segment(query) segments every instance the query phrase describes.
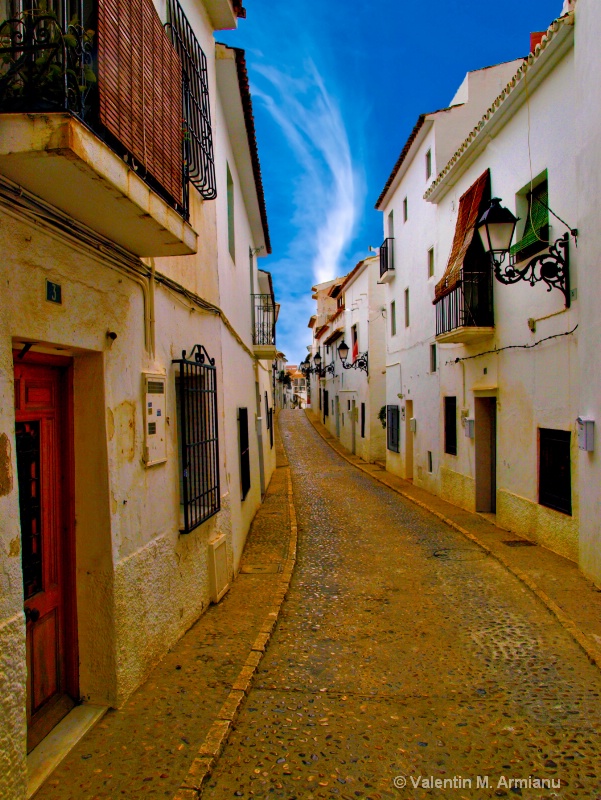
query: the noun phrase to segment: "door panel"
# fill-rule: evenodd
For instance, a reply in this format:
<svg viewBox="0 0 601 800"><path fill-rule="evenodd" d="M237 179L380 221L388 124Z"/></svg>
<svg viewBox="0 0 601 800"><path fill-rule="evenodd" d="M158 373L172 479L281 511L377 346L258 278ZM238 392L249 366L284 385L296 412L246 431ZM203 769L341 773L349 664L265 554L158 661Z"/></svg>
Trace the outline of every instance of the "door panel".
<svg viewBox="0 0 601 800"><path fill-rule="evenodd" d="M73 556L68 515L67 423L64 399L66 371L48 366L15 363L16 445L20 512L28 671L27 688L28 750L32 748L60 719L57 708L64 709L63 717L74 703L67 698L68 693L75 697L76 683L71 675L76 649L67 632L75 628L66 622L74 617L74 593L68 580L71 570Z"/></svg>

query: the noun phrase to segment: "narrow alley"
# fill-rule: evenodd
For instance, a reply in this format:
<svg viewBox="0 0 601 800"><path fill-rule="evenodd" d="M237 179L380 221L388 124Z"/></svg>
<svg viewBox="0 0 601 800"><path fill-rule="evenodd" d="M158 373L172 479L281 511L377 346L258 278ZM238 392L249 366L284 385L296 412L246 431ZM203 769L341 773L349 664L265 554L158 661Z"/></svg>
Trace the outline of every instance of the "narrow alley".
<svg viewBox="0 0 601 800"><path fill-rule="evenodd" d="M303 413L285 410L280 416L281 430L291 466L299 526L299 555L290 591L275 633L231 737L202 796L210 800L232 797L329 798L489 797L500 796L600 798L601 759L597 745L601 716L601 675L559 623L515 577L465 538L347 464L319 437ZM456 780L437 790L435 780Z"/></svg>

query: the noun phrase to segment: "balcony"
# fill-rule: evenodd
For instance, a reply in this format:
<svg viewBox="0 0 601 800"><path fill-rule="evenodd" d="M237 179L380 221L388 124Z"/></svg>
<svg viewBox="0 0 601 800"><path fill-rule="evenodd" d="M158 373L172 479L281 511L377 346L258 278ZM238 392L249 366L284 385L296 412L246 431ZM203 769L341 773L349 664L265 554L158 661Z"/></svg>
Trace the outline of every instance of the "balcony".
<svg viewBox="0 0 601 800"><path fill-rule="evenodd" d="M394 261L394 238L388 236L384 241L380 247L380 283L388 283L393 279L395 274Z"/></svg>
<svg viewBox="0 0 601 800"><path fill-rule="evenodd" d="M493 287L493 272L489 269L481 272L461 271L461 277L454 289L440 299L436 304L436 340L440 343L457 343L470 344L494 336Z"/></svg>
<svg viewBox="0 0 601 800"><path fill-rule="evenodd" d="M188 223L188 182L195 184L203 196L214 197L210 121L194 119L198 105L190 101L199 81L190 80L191 62L180 58L180 51L204 57L201 50L189 46L187 23L176 0L168 0L169 24L165 29L150 0L137 0L142 24L136 26L117 0L98 0L94 5L94 32L67 18L74 4L80 7L75 19L83 19L84 2L54 3L52 11L28 10L0 23L0 173L29 192L138 256L171 256L197 252L197 235ZM196 158L198 128L210 134L203 139L204 159ZM182 122L182 106L193 110ZM193 174L199 165L209 177Z"/></svg>
<svg viewBox="0 0 601 800"><path fill-rule="evenodd" d="M255 356L260 359L267 359L271 360L275 358L277 353L276 342L276 311L274 302L271 294L253 294L252 299L253 320L252 318L253 349Z"/></svg>

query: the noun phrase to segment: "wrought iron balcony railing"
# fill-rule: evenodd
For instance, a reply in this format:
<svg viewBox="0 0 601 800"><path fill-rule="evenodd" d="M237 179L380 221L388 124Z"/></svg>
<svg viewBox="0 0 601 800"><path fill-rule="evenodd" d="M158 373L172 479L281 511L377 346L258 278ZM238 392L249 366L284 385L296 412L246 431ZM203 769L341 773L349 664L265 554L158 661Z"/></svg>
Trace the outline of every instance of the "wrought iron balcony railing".
<svg viewBox="0 0 601 800"><path fill-rule="evenodd" d="M68 23L53 12L38 10L23 11L13 18L0 22L0 112L34 112L69 111L83 118L87 117L90 109L88 103L90 93L96 83L96 75L93 68L93 31L86 31L80 23L83 13L83 3L80 2L80 15L75 17Z"/></svg>
<svg viewBox="0 0 601 800"><path fill-rule="evenodd" d="M463 327L494 327L493 294L493 277L491 269L479 272L472 272L462 271L461 279L455 288L436 303L436 336L442 335Z"/></svg>
<svg viewBox="0 0 601 800"><path fill-rule="evenodd" d="M252 294L253 306L253 344L257 346L275 346L276 341L275 328L275 307L271 294Z"/></svg>
<svg viewBox="0 0 601 800"><path fill-rule="evenodd" d="M380 247L380 275L381 279L387 272L394 270L394 237L387 237Z"/></svg>
<svg viewBox="0 0 601 800"><path fill-rule="evenodd" d="M188 185L191 181L205 199L216 197L216 187L209 102L206 58L177 0L169 0L166 27L157 15L152 0L95 0L91 6L92 31L84 25L84 0L56 0L52 5L36 0L16 4L14 17L0 22L0 113L68 112L81 118L94 133L130 165L145 182L187 220L188 216Z"/></svg>

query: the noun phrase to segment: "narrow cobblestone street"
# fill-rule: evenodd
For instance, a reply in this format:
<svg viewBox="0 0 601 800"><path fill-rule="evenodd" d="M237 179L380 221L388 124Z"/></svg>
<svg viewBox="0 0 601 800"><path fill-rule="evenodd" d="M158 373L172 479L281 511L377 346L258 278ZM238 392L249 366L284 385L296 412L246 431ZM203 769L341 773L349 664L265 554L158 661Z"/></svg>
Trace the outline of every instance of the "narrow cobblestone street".
<svg viewBox="0 0 601 800"><path fill-rule="evenodd" d="M601 798L601 761L598 734L601 723L601 674L548 610L506 569L456 532L348 464L328 447L301 412L285 411L280 414L281 431L291 467L299 529L298 563L280 620L229 741L202 796L213 800L236 797L320 798L455 797ZM562 788L535 788L543 777ZM435 780L456 780L452 788L436 788Z"/></svg>

